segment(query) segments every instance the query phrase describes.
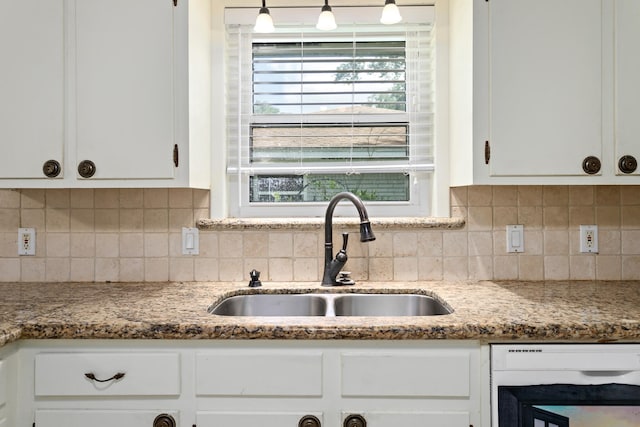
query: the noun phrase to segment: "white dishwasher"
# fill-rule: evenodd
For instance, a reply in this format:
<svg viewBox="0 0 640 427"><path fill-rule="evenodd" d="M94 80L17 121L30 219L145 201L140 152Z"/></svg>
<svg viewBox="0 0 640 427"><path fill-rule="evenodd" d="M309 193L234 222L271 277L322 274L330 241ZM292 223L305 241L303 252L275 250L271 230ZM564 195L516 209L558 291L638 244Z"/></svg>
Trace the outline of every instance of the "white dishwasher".
<svg viewBox="0 0 640 427"><path fill-rule="evenodd" d="M491 399L492 427L640 427L640 344L498 344L491 346Z"/></svg>

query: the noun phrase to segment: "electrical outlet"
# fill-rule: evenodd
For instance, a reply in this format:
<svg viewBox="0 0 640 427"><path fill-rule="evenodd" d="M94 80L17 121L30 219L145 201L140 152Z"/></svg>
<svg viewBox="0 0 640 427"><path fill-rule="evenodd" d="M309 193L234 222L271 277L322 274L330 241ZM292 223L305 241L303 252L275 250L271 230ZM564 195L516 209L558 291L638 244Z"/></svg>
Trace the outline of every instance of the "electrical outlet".
<svg viewBox="0 0 640 427"><path fill-rule="evenodd" d="M597 225L580 225L580 252L585 253L598 253L598 230Z"/></svg>
<svg viewBox="0 0 640 427"><path fill-rule="evenodd" d="M507 252L512 253L520 253L524 252L524 226L520 224L518 225L506 225L506 240Z"/></svg>
<svg viewBox="0 0 640 427"><path fill-rule="evenodd" d="M192 228L182 227L182 255L199 255L199 230L196 228Z"/></svg>
<svg viewBox="0 0 640 427"><path fill-rule="evenodd" d="M36 233L34 228L18 228L18 255L34 256L36 252Z"/></svg>

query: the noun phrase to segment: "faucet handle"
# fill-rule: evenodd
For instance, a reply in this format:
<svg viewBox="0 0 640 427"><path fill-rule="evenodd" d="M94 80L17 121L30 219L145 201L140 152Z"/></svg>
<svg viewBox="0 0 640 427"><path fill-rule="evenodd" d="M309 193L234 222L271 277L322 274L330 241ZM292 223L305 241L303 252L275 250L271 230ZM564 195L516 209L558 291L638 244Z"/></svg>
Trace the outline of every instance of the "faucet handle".
<svg viewBox="0 0 640 427"><path fill-rule="evenodd" d="M346 252L348 241L349 234L347 232L343 232L342 235L343 240L342 251Z"/></svg>

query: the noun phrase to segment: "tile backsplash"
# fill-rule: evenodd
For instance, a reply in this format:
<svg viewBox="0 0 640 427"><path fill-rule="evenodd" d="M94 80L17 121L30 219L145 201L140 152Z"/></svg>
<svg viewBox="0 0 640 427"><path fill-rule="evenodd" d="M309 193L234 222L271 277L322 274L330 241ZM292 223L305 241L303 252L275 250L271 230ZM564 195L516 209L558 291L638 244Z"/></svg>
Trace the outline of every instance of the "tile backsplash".
<svg viewBox="0 0 640 427"><path fill-rule="evenodd" d="M209 216L209 191L187 189L86 189L0 190L0 282L80 281L185 281L248 280L248 271L254 268L262 272L262 281L319 281L322 273L324 232L315 228L200 231L200 256L181 256L181 227L194 227L195 220ZM511 280L640 280L640 186L475 186L452 188L451 193L451 215L465 217L467 225L461 229L374 229L378 240L365 245L351 239L347 266L356 280L395 281L480 279ZM579 228L580 224L596 224L599 228L599 254L579 253ZM17 231L19 227L34 227L37 234L36 256L17 256ZM507 254L505 226L509 224L524 224L525 253Z"/></svg>

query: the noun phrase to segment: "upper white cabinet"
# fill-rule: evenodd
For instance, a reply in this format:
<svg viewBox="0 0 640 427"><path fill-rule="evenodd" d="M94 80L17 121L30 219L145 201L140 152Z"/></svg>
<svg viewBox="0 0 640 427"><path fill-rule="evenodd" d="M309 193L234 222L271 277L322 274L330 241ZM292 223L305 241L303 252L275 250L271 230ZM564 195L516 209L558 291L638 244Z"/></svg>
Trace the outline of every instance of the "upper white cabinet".
<svg viewBox="0 0 640 427"><path fill-rule="evenodd" d="M50 160L63 163L64 126L64 7L63 0L42 1L38 0L0 0L0 48L3 58L0 74L0 144L2 151L3 164L0 170L0 178L27 179L43 177L43 164Z"/></svg>
<svg viewBox="0 0 640 427"><path fill-rule="evenodd" d="M640 141L632 136L639 133L637 96L640 92L640 85L634 75L639 66L637 41L640 35L639 16L640 5L632 0L481 0L466 1L453 0L451 4L451 23L452 185L487 184L636 184L640 181L620 171L619 160L622 155L638 155ZM634 162L627 157L627 165Z"/></svg>
<svg viewBox="0 0 640 427"><path fill-rule="evenodd" d="M15 124L0 133L11 147L7 163L18 172L0 170L0 187L209 187L210 37L210 4L208 0L89 0L74 0L45 2L29 0L24 2L6 2L11 12L0 19L9 21L0 31L6 32L1 43L9 45L12 66L2 84L11 85L13 92L9 102L0 99L0 108L12 110L13 98L19 101ZM57 160L60 170L44 166L47 160ZM41 23L31 18L43 14Z"/></svg>

